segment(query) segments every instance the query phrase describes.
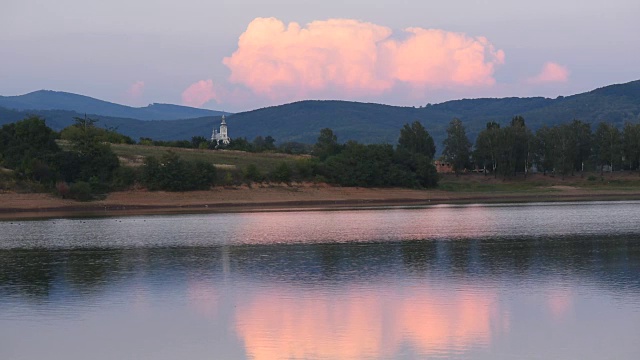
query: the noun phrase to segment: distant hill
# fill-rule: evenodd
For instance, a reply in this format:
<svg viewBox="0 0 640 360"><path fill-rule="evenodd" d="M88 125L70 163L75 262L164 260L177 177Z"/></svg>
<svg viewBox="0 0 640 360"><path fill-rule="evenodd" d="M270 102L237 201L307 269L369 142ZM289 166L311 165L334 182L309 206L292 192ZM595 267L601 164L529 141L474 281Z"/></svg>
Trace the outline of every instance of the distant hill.
<svg viewBox="0 0 640 360"><path fill-rule="evenodd" d="M145 107L137 108L113 103L81 95L71 93L45 90L40 90L23 95L15 96L0 96L0 107L15 110L60 110L73 111L77 113L111 117L128 118L142 120L172 120L194 118L208 116L218 116L228 113L223 112L168 104L152 104Z"/></svg>
<svg viewBox="0 0 640 360"><path fill-rule="evenodd" d="M538 97L529 98L471 99L456 100L420 108L341 101L303 101L235 114L227 117L230 137L245 137L250 140L258 136L272 135L278 142L293 141L315 143L321 128L333 128L340 142L351 140L367 143L385 142L395 145L402 125L419 120L433 136L440 152L448 124L455 117L462 119L472 142L488 121L497 121L505 126L513 116L522 115L528 126L535 130L542 126L567 122L576 119L595 124L601 121L609 121L622 128L625 121L640 122L640 81L608 86L585 93L553 99ZM208 116L184 120L160 121L143 121L118 117L99 116L99 126L116 127L121 132L134 138L145 137L161 140L189 139L193 136L210 136L212 128L220 123L220 116ZM66 111L19 111L0 109L0 124L19 120L30 114L43 116L51 127L58 130L72 123L72 118L82 114Z"/></svg>
<svg viewBox="0 0 640 360"><path fill-rule="evenodd" d="M523 116L528 126L535 130L544 125L552 125L577 119L594 124L603 121L611 122L621 127L625 121L640 122L640 80L627 83L608 86L585 93L553 99L540 97L524 98L492 98L456 100L419 108L337 101L305 101L235 114L228 118L230 136L246 136L249 140L258 135L271 135L278 141L296 141L314 143L321 128L329 127L335 131L340 141L355 140L368 143L381 142L396 143L400 128L406 123L420 121L436 140L438 151L442 149L440 145L446 136L446 127L454 116L462 120L472 141L490 120L504 125L509 123L512 117L519 115Z"/></svg>
<svg viewBox="0 0 640 360"><path fill-rule="evenodd" d="M95 126L106 128L112 128L123 134L130 136L135 140L139 140L140 137L147 137L158 140L179 140L186 139L190 140L192 136L201 136L210 137L214 126L219 126L220 122L220 117L205 117L189 119L173 120L150 120L146 121L134 119L100 116L95 116L98 121ZM84 115L72 111L56 110L41 110L37 111L31 110L22 111L10 110L4 108L0 108L0 126L4 124L18 121L32 115L36 115L45 119L47 125L53 129L59 131L68 126L74 123L74 117L83 117Z"/></svg>

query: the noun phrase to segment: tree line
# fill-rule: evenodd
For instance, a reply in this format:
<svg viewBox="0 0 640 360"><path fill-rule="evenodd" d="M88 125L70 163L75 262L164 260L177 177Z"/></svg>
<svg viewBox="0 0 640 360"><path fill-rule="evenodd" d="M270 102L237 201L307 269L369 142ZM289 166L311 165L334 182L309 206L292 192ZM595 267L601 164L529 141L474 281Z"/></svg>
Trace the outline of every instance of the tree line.
<svg viewBox="0 0 640 360"><path fill-rule="evenodd" d="M546 174L553 173L564 176L578 172L591 171L640 170L640 124L626 123L621 131L610 123L600 122L593 132L590 124L577 120L553 126L545 126L534 132L526 126L525 119L515 115L507 126L502 127L496 122L487 123L486 128L479 133L473 146L467 137L462 122L458 119L454 119L450 122L444 144L443 159L450 162L456 174L466 170L480 169L485 172L506 177L524 173L525 178L533 170Z"/></svg>
<svg viewBox="0 0 640 360"><path fill-rule="evenodd" d="M63 197L88 200L106 192L140 186L152 190L183 191L207 189L215 185L232 185L271 182L313 181L345 186L427 188L437 186L439 178L434 165L436 147L433 138L420 122L405 124L400 131L397 144L362 144L355 141L339 142L336 134L329 128L322 129L315 144L302 146L296 143L287 143L276 146L273 137L258 137L251 143L244 139L233 139L232 146L253 151L280 151L292 153L309 153L313 155L293 161L283 162L264 174L254 163L235 170L220 170L207 161L187 161L171 150L159 157L146 157L142 166L135 168L123 165L111 148L110 143L135 144L132 139L113 130L96 127L96 119L74 117L75 123L58 133L49 128L41 117L30 117L21 121L0 127L0 189L9 188L25 191L52 191ZM621 130L608 123L600 123L593 132L590 124L577 120L565 124L543 127L534 132L526 126L524 118L516 115L506 127L491 121L478 135L474 144L468 139L463 122L455 118L449 124L441 159L449 162L456 173L475 169L506 177L522 174L526 177L532 170L565 175L586 171L638 170L640 166L640 125L628 123ZM193 137L189 147L209 148L212 144L203 137ZM66 140L62 148L57 139Z"/></svg>
<svg viewBox="0 0 640 360"><path fill-rule="evenodd" d="M219 170L212 164L205 161L187 161L174 152L168 151L158 158L151 156L146 157L142 166L135 168L121 165L120 160L111 148L110 143L135 144L133 140L111 129L103 129L96 126L97 120L89 118L74 118L74 124L57 133L47 126L44 120L38 117L31 117L0 127L0 188L31 192L53 191L60 196L82 200L89 200L114 190L123 190L136 185L152 190L183 191L207 189L215 185L234 185L264 182L320 181L345 186L385 186L428 187L437 185L437 176L433 162L435 146L432 138L420 123L407 124L401 131L398 145L378 144L366 145L351 141L341 145L331 129L322 130L315 145L298 146L294 143L281 144L279 148L291 153L310 152L316 155L279 164L269 172L262 173L254 163L237 170ZM259 137L251 143L235 138L233 142L238 147L251 146L253 151L275 149L275 140L268 136L264 138ZM209 143L203 138L192 138L192 146L203 147L195 144Z"/></svg>

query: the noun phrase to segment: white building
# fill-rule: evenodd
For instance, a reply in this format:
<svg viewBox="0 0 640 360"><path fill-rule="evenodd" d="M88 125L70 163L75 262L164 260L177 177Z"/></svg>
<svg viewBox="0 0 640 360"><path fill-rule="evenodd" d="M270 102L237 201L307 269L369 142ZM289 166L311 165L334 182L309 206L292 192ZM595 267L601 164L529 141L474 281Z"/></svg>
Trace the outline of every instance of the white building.
<svg viewBox="0 0 640 360"><path fill-rule="evenodd" d="M222 144L227 145L229 144L231 139L228 136L226 120L224 115L222 115L222 118L219 132L214 128L212 133L211 140L213 143L215 141L218 146L222 141Z"/></svg>

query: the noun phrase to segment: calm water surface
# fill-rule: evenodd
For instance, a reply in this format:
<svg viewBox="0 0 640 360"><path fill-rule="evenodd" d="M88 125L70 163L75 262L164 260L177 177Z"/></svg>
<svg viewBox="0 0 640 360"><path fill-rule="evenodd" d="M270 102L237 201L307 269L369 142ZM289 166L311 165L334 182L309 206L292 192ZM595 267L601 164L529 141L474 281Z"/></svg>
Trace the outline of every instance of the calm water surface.
<svg viewBox="0 0 640 360"><path fill-rule="evenodd" d="M316 212L288 212L0 222L0 359L477 359L640 359L640 202L513 205L436 206L427 208Z"/></svg>

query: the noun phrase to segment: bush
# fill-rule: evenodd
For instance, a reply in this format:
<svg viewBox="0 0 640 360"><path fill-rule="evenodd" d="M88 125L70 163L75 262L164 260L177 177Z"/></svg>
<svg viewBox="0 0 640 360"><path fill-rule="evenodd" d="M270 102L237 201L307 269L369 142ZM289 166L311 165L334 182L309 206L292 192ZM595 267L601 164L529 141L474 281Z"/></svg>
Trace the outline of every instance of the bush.
<svg viewBox="0 0 640 360"><path fill-rule="evenodd" d="M292 174L292 170L290 166L286 162L282 162L271 172L270 177L271 180L276 182L289 183L291 182Z"/></svg>
<svg viewBox="0 0 640 360"><path fill-rule="evenodd" d="M213 165L207 162L199 160L191 163L187 162L186 165L186 177L182 183L186 184L185 190L207 190L213 185L217 176L216 169Z"/></svg>
<svg viewBox="0 0 640 360"><path fill-rule="evenodd" d="M14 188L16 185L16 181L15 176L13 171L0 167L0 190L6 190Z"/></svg>
<svg viewBox="0 0 640 360"><path fill-rule="evenodd" d="M233 185L234 181L234 179L233 175L230 171L226 171L223 179L223 183L226 187L227 186Z"/></svg>
<svg viewBox="0 0 640 360"><path fill-rule="evenodd" d="M295 169L297 173L300 180L307 180L312 179L317 174L318 170L318 159L300 159L295 164Z"/></svg>
<svg viewBox="0 0 640 360"><path fill-rule="evenodd" d="M113 176L111 187L115 190L125 190L133 186L138 177L136 170L130 167L121 166L114 171Z"/></svg>
<svg viewBox="0 0 640 360"><path fill-rule="evenodd" d="M142 183L151 191L159 190L174 191L206 190L210 188L215 182L217 176L215 167L212 164L202 161L189 162L181 159L178 155L172 152L167 152L160 161L153 157L148 157L145 162L142 168Z"/></svg>
<svg viewBox="0 0 640 360"><path fill-rule="evenodd" d="M89 183L83 181L79 181L71 185L69 189L69 197L76 200L81 201L88 201L93 198L92 191L91 187Z"/></svg>
<svg viewBox="0 0 640 360"><path fill-rule="evenodd" d="M255 164L249 164L243 173L245 180L252 182L261 182L264 180L264 176L261 174L259 170Z"/></svg>

